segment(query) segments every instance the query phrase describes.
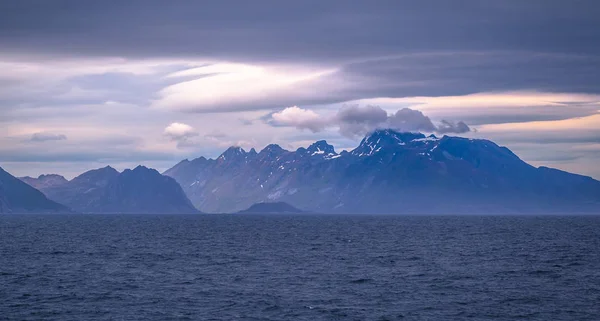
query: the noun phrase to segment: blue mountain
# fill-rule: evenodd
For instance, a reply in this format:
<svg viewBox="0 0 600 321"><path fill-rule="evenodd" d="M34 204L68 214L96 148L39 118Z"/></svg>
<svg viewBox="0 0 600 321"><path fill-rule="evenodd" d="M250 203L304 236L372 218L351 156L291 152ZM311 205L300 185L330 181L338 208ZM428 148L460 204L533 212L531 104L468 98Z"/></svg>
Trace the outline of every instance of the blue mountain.
<svg viewBox="0 0 600 321"><path fill-rule="evenodd" d="M57 203L47 198L43 193L22 181L0 168L0 214L15 213L68 213L73 212L65 206Z"/></svg>
<svg viewBox="0 0 600 321"><path fill-rule="evenodd" d="M236 212L261 202L285 202L312 212L329 213L449 214L527 214L550 213L600 213L600 182L591 178L544 167L537 168L523 161L511 151L488 140L398 132L386 129L375 131L366 136L353 151L338 153L326 141L319 141L306 148L290 152L273 143L257 153L253 150L249 152L233 146L216 159L200 158L182 161L162 174L176 179L196 208L207 212Z"/></svg>
<svg viewBox="0 0 600 321"><path fill-rule="evenodd" d="M109 166L86 172L69 181L54 185L50 184L41 186L41 191L51 199L66 205L82 213L129 213L134 214L157 213L198 213L177 182L170 177L161 175L158 171L143 166L139 166L132 170L128 169L120 173L112 167ZM32 185L41 183L29 178L24 180Z"/></svg>

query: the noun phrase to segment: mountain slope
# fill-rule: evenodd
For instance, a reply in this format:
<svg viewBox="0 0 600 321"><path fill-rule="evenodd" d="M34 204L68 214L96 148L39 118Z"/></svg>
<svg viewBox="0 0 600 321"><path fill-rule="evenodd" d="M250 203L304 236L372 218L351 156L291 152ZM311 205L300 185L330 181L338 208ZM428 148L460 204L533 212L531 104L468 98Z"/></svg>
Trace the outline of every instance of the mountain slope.
<svg viewBox="0 0 600 321"><path fill-rule="evenodd" d="M82 174L67 183L42 188L43 192L50 198L66 204L79 211L86 213L133 213L137 214L152 213L198 213L179 185L174 179L162 175L155 170L139 166L132 170L126 170L121 173L108 166L103 168L89 171Z"/></svg>
<svg viewBox="0 0 600 321"><path fill-rule="evenodd" d="M19 177L19 179L31 186L37 189L50 187L59 186L68 182L63 176L54 174L48 174L46 175L41 175L37 178L33 178L28 176L24 177Z"/></svg>
<svg viewBox="0 0 600 321"><path fill-rule="evenodd" d="M246 152L238 147L232 147L216 159L197 158L191 161L185 160L163 173L177 180L196 207L209 212L237 212L259 202L281 201L296 204L313 212L418 214L511 213L600 213L600 182L587 177L545 168L536 168L524 162L507 148L501 147L490 141L446 136L441 138L415 133L401 133L390 130L377 130L364 138L357 148L349 152L336 153L332 146L321 140L306 148L300 148L294 152L285 150L276 145L269 145L259 152Z"/></svg>
<svg viewBox="0 0 600 321"><path fill-rule="evenodd" d="M56 185L40 186L40 190L49 198L66 205L80 212L90 212L88 206L95 200L100 198L104 189L108 184L119 176L119 172L110 166L89 171L82 174L65 183Z"/></svg>
<svg viewBox="0 0 600 321"><path fill-rule="evenodd" d="M119 175L102 189L102 193L98 197L93 199L87 207L87 211L96 212L127 213L197 213L197 211L187 197L179 185L174 179L162 175L154 169L150 169L143 166L139 166L132 170L126 170Z"/></svg>
<svg viewBox="0 0 600 321"><path fill-rule="evenodd" d="M48 199L43 193L27 184L0 168L0 214L9 213L67 213L72 212L67 207Z"/></svg>

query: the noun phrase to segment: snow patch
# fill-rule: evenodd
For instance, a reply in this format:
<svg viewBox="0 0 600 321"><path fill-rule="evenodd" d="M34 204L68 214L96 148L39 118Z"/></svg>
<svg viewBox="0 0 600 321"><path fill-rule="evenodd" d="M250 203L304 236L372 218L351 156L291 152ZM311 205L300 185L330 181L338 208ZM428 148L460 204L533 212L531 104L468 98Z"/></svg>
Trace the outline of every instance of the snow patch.
<svg viewBox="0 0 600 321"><path fill-rule="evenodd" d="M413 140L413 141L420 142L438 141L440 140L440 139L436 137L426 137L424 138L418 138Z"/></svg>
<svg viewBox="0 0 600 321"><path fill-rule="evenodd" d="M321 189L319 191L320 194L324 194L331 191L334 188L330 187L325 188Z"/></svg>
<svg viewBox="0 0 600 321"><path fill-rule="evenodd" d="M280 198L282 194L282 192L280 191L276 191L276 192L269 194L268 194L267 198L271 200L275 200Z"/></svg>

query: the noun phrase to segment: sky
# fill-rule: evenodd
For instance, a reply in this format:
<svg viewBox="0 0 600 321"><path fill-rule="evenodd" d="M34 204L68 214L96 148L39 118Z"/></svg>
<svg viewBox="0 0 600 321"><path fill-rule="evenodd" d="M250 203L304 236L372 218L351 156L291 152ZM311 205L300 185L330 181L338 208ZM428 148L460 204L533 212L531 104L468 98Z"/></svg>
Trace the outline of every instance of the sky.
<svg viewBox="0 0 600 321"><path fill-rule="evenodd" d="M338 150L355 148L363 135L376 128L389 127L402 130L488 139L507 147L532 165L554 167L600 179L600 4L597 0L523 0L485 1L476 0L370 1L270 1L45 0L0 0L0 166L17 176L57 173L71 178L85 171L110 165L120 170L142 164L163 171L185 158L215 157L231 145L260 149L273 142L292 150L324 138Z"/></svg>

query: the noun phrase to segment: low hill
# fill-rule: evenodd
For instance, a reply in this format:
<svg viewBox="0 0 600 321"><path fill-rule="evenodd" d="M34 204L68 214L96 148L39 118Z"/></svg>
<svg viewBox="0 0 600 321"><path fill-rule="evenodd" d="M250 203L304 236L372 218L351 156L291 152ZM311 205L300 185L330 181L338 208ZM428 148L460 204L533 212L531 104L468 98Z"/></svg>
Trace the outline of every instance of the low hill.
<svg viewBox="0 0 600 321"><path fill-rule="evenodd" d="M237 213L244 214L275 214L296 213L302 213L305 212L287 203L283 202L263 202L254 204L247 209Z"/></svg>

